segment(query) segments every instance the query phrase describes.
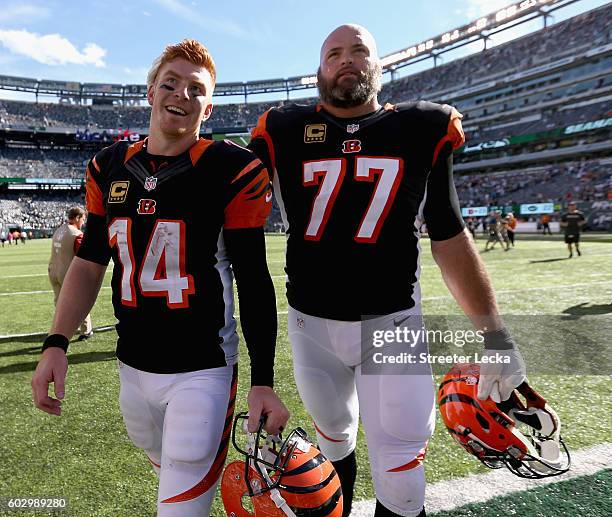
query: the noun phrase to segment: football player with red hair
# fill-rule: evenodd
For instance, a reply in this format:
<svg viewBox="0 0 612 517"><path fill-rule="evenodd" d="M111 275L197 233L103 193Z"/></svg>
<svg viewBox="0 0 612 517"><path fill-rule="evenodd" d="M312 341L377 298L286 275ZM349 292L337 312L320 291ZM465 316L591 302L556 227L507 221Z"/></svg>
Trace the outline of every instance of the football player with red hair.
<svg viewBox="0 0 612 517"><path fill-rule="evenodd" d="M31 381L36 408L60 416L65 387L68 339L94 304L111 257L115 265L111 282L118 337L117 354L121 385L120 405L129 438L145 453L159 477L157 516L208 516L228 450L237 384L238 338L234 316L233 276L237 284L242 328L251 360L251 387L248 397L251 429L256 430L260 415L266 415L266 431L277 432L287 423L288 412L272 388L277 321L274 288L267 268L263 227L272 204L268 172L254 154L228 141L215 142L199 138L201 124L211 116L215 73L214 61L204 46L193 39L169 46L154 63L148 76L148 101L152 108L148 139L132 144L121 141L97 153L88 164L86 201L89 218L83 242L64 280L51 330L43 345L43 354ZM55 399L48 395L49 384L54 383Z"/></svg>

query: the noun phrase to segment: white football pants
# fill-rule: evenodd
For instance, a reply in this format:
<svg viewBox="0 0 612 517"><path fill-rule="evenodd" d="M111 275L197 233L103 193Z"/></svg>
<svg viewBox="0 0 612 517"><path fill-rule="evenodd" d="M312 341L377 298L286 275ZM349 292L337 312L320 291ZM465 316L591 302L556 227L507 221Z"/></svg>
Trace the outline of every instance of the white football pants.
<svg viewBox="0 0 612 517"><path fill-rule="evenodd" d="M334 462L349 455L355 449L360 412L365 432L372 476L377 499L387 508L400 515L410 517L418 515L424 505L425 481L423 462L428 442L435 425L435 395L431 368L427 365L393 365L384 373L368 373L363 367L368 359L363 350L373 351L371 347L362 349L361 337L362 323L324 319L304 314L290 307L288 311L289 338L292 348L296 383L303 402L314 422L321 452ZM420 307L381 317L367 323L367 329L394 330L400 322L401 327L422 328ZM407 344L393 345L394 353L409 352L416 354L427 351L426 343L421 340L412 349Z"/></svg>
<svg viewBox="0 0 612 517"><path fill-rule="evenodd" d="M237 384L237 368L230 366L177 374L157 374L141 371L119 362L120 386L120 406L127 432L135 446L144 450L159 477L157 513L158 517L196 517L209 516L217 485L224 466L229 444Z"/></svg>

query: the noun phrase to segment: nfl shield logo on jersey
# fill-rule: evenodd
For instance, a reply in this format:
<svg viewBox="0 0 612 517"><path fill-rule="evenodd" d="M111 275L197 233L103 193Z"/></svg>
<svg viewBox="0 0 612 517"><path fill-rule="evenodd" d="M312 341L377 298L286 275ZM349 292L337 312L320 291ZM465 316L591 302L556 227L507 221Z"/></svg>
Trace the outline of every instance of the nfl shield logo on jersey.
<svg viewBox="0 0 612 517"><path fill-rule="evenodd" d="M346 129L348 133L352 134L359 130L359 124L348 124Z"/></svg>
<svg viewBox="0 0 612 517"><path fill-rule="evenodd" d="M157 178L152 176L150 176L145 179L144 186L144 188L148 191L154 190L156 187L157 182Z"/></svg>

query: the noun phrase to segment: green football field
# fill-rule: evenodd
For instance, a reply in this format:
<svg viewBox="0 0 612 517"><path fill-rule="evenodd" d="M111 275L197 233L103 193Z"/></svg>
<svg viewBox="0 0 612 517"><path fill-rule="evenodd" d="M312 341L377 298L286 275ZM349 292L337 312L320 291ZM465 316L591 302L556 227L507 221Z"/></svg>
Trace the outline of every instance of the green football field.
<svg viewBox="0 0 612 517"><path fill-rule="evenodd" d="M155 513L156 479L144 454L134 448L126 435L118 406L118 381L114 353L116 335L113 329L98 332L89 341L72 343L69 353L69 369L62 417L54 417L36 410L31 402L30 379L37 362L43 335L49 328L53 313L53 297L46 274L50 240L33 240L24 245L0 247L0 396L2 411L0 422L0 505L6 497L64 497L69 501L67 514L78 516L149 516ZM611 441L610 389L610 319L612 315L612 239L597 239L582 243L583 257L568 260L565 246L559 240L518 239L516 248L506 253L498 249L482 254L496 289L501 312L513 316L511 327L524 353L532 385L548 399L562 419L564 438L572 451ZM602 471L485 503L463 507L439 515L556 515L609 515L609 472ZM268 236L268 261L277 291L279 330L276 365L276 389L292 412L291 426L301 425L314 437L311 423L301 407L292 376L286 319L287 306L284 295L284 237ZM427 481L433 483L489 471L454 443L439 420L430 444L426 464ZM422 275L423 306L425 315L460 315L460 310L449 294L431 257L428 241L423 239ZM113 326L114 320L110 299L110 268L92 315L94 327ZM355 499L372 499L373 493L369 478L367 453L362 435L358 451L359 475ZM245 410L248 385L248 357L243 347L237 410ZM566 348L562 358L557 345L568 331L585 343L585 349ZM215 517L225 515L218 501L212 513ZM530 329L537 324L544 327L545 338ZM543 368L559 362L559 371ZM596 362L585 356L596 350ZM179 353L180 343L171 344ZM393 272L389 272L389 283L393 282Z"/></svg>

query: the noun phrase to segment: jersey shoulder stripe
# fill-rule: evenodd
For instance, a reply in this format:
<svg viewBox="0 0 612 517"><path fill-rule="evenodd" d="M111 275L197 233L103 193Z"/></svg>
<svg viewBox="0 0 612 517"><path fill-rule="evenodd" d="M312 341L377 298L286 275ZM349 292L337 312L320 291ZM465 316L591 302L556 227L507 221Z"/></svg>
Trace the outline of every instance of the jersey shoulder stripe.
<svg viewBox="0 0 612 517"><path fill-rule="evenodd" d="M266 123L267 132L282 133L285 128L293 126L295 124L302 124L310 118L316 117L319 107L318 105L305 105L290 103L277 108L273 108L268 111Z"/></svg>
<svg viewBox="0 0 612 517"><path fill-rule="evenodd" d="M86 208L89 213L101 216L106 216L106 211L102 190L107 176L109 172L109 165L116 156L123 157L129 148L129 143L124 141L120 141L104 148L93 156L86 168Z"/></svg>
<svg viewBox="0 0 612 517"><path fill-rule="evenodd" d="M412 118L431 135L435 144L432 155L431 163L433 167L436 164L438 157L445 144L450 142L452 150L459 149L465 142L465 137L461 122L463 115L453 107L449 105L430 102L421 100L416 102L400 103L396 105L396 109L399 113L403 113Z"/></svg>
<svg viewBox="0 0 612 517"><path fill-rule="evenodd" d="M251 180L239 189L225 208L225 218L224 227L227 229L250 228L260 227L264 225L271 210L272 204L272 193L269 175L266 169L259 163L257 167L251 169L249 172L242 176L241 180L236 185L243 183L247 179Z"/></svg>
<svg viewBox="0 0 612 517"><path fill-rule="evenodd" d="M207 155L208 160L200 162L201 166L206 168L213 166L216 172L224 175L222 182L225 190L224 229L230 229L247 228L263 226L271 209L271 194L270 179L266 168L253 152L229 140L215 141Z"/></svg>

